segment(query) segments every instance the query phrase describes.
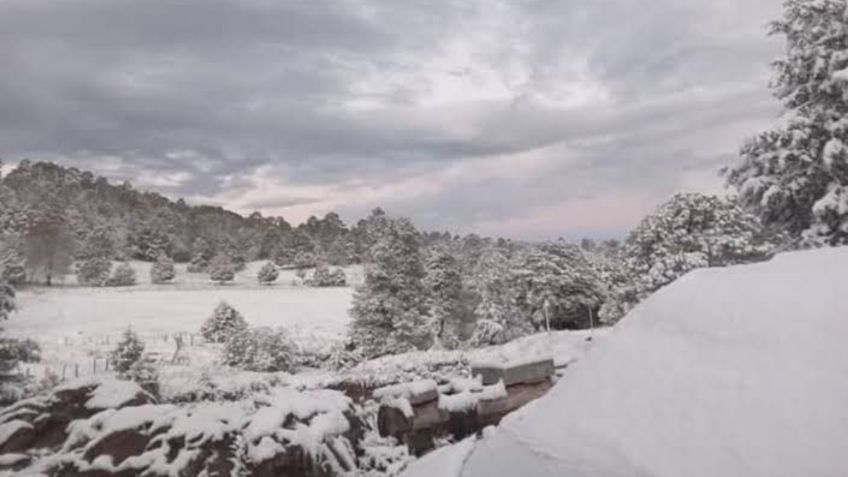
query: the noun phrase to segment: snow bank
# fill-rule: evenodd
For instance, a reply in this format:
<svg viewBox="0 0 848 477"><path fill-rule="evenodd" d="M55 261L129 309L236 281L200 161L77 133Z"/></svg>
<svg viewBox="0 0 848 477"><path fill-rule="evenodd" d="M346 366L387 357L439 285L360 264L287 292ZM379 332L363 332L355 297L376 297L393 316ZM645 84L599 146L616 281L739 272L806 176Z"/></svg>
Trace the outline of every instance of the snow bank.
<svg viewBox="0 0 848 477"><path fill-rule="evenodd" d="M654 295L634 310L582 360L570 368L549 394L505 418L500 427L472 450L460 474L465 477L496 475L547 476L674 476L771 477L848 475L845 447L848 442L848 353L845 348L848 326L848 247L787 254L762 264L692 272ZM427 458L419 463L430 462L421 474L410 468L409 475L451 475Z"/></svg>

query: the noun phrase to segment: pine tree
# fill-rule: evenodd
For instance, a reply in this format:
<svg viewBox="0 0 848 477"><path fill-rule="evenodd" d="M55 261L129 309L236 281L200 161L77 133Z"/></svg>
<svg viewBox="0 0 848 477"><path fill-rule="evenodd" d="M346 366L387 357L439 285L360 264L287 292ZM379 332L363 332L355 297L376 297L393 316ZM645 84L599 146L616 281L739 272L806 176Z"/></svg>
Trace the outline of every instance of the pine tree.
<svg viewBox="0 0 848 477"><path fill-rule="evenodd" d="M728 184L738 191L745 205L757 211L765 223L786 229L796 240L813 245L824 244L835 245L848 244L848 122L845 118L848 113L848 20L845 0L786 0L783 18L771 24L770 34L783 36L786 41L786 53L774 63L773 91L786 110L785 123L749 140L741 149L742 162L729 169Z"/></svg>
<svg viewBox="0 0 848 477"><path fill-rule="evenodd" d="M208 268L210 279L220 284L233 281L235 277L235 268L228 256L221 254L219 254L211 261Z"/></svg>
<svg viewBox="0 0 848 477"><path fill-rule="evenodd" d="M758 218L745 210L734 200L692 193L675 195L642 220L630 235L624 248L625 267L633 282L620 284L611 294L610 301L601 311L601 319L606 322L614 322L639 301L693 269L753 262L767 259L774 253L778 239L762 226Z"/></svg>
<svg viewBox="0 0 848 477"><path fill-rule="evenodd" d="M128 328L123 334L121 339L110 353L110 361L114 370L119 373L126 373L143 357L145 348L144 344L135 332Z"/></svg>
<svg viewBox="0 0 848 477"><path fill-rule="evenodd" d="M306 284L315 287L338 287L346 285L346 277L343 270L339 268L333 269L331 270L326 263L322 262L317 264L310 278L305 281Z"/></svg>
<svg viewBox="0 0 848 477"><path fill-rule="evenodd" d="M429 347L431 340L428 331L425 297L427 292L422 283L424 274L417 232L408 219L397 219L389 222L371 251L372 262L365 267L365 282L355 291L352 310L351 341L362 350L363 355L370 357L417 348L422 349Z"/></svg>
<svg viewBox="0 0 848 477"><path fill-rule="evenodd" d="M463 302L463 284L459 261L444 247L438 247L431 254L426 263L426 275L423 283L427 289L432 331L436 343L448 349L454 349L458 347L465 334L466 323L467 319Z"/></svg>
<svg viewBox="0 0 848 477"><path fill-rule="evenodd" d="M107 286L117 287L132 286L136 284L136 275L135 271L129 263L124 262L118 265L114 270L112 274L106 282Z"/></svg>
<svg viewBox="0 0 848 477"><path fill-rule="evenodd" d="M471 342L476 346L502 343L532 332L533 328L529 319L524 316L518 305L519 290L512 278L510 259L503 249L492 247L482 252L473 273L473 285L479 297L479 302L474 312L478 319Z"/></svg>
<svg viewBox="0 0 848 477"><path fill-rule="evenodd" d="M222 301L217 306L212 314L204 323L200 331L202 336L208 341L215 343L222 343L238 332L247 329L247 323L241 314L227 303Z"/></svg>
<svg viewBox="0 0 848 477"><path fill-rule="evenodd" d="M264 284L270 284L276 281L278 277L279 273L277 267L271 262L266 262L260 269L257 274L257 279L259 283Z"/></svg>
<svg viewBox="0 0 848 477"><path fill-rule="evenodd" d="M176 276L176 269L173 260L165 254L160 254L151 267L150 274L151 282L155 284L163 284L172 281Z"/></svg>

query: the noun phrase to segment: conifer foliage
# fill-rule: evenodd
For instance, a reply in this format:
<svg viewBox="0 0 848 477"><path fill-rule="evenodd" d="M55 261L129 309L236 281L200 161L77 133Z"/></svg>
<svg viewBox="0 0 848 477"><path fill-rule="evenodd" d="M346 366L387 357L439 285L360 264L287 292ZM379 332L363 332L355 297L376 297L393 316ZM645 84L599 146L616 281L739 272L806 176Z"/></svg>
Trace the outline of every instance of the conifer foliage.
<svg viewBox="0 0 848 477"><path fill-rule="evenodd" d="M104 286L109 279L112 267L111 261L106 258L95 256L80 263L77 269L77 279L80 284L91 286Z"/></svg>
<svg viewBox="0 0 848 477"><path fill-rule="evenodd" d="M218 254L210 263L208 268L210 279L218 284L222 284L233 281L235 277L235 267L231 260L225 254Z"/></svg>
<svg viewBox="0 0 848 477"><path fill-rule="evenodd" d="M107 286L119 287L132 286L136 284L136 272L129 263L124 262L117 266L107 281Z"/></svg>
<svg viewBox="0 0 848 477"><path fill-rule="evenodd" d="M126 373L132 368L134 364L141 360L144 354L145 346L137 334L128 328L123 334L121 339L110 353L110 361L114 370L119 373Z"/></svg>
<svg viewBox="0 0 848 477"><path fill-rule="evenodd" d="M786 113L782 124L751 139L742 147L741 162L729 170L728 184L737 190L745 204L758 212L766 223L788 230L794 239L813 245L821 244L838 245L848 243L848 112L848 20L845 0L786 0L783 18L772 23L770 34L784 36L786 43L785 54L774 62L773 90L776 97L783 103Z"/></svg>
<svg viewBox="0 0 848 477"><path fill-rule="evenodd" d="M201 334L207 341L215 343L221 343L225 342L233 335L244 330L248 327L247 323L240 313L227 303L222 301L217 306L211 316L205 321L200 330Z"/></svg>
<svg viewBox="0 0 848 477"><path fill-rule="evenodd" d="M437 345L449 349L456 349L465 336L467 316L463 301L463 282L459 262L444 246L435 248L426 263L426 275L424 281L428 294L428 301L431 319L431 332Z"/></svg>
<svg viewBox="0 0 848 477"><path fill-rule="evenodd" d="M352 310L351 340L367 358L385 354L429 347L431 338L427 325L426 289L423 284L424 273L418 233L408 219L395 219L387 221L370 253L372 262L366 265L364 283L355 291Z"/></svg>
<svg viewBox="0 0 848 477"><path fill-rule="evenodd" d="M275 330L268 328L241 329L228 338L222 352L221 362L226 365L250 371L264 372L293 371L295 366L296 347L283 330Z"/></svg>

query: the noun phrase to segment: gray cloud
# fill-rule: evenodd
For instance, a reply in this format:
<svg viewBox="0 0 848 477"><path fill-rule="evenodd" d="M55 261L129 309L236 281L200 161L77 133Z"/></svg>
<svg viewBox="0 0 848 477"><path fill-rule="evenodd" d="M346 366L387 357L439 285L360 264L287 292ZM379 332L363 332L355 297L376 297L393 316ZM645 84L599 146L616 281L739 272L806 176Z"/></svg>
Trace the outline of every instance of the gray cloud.
<svg viewBox="0 0 848 477"><path fill-rule="evenodd" d="M5 0L0 9L0 158L44 158L92 169L176 196L213 201L246 212L280 213L294 220L336 208L351 219L377 205L412 217L428 228L486 232L526 238L616 233L627 229L654 203L680 188L713 189L718 182L712 173L729 160L744 137L765 125L778 111L766 88L767 64L779 50L779 43L765 36L764 23L780 14L775 1L607 0L595 2L454 0L393 2L373 0L275 2L268 0L146 0ZM589 210L593 204L606 210L602 220Z"/></svg>

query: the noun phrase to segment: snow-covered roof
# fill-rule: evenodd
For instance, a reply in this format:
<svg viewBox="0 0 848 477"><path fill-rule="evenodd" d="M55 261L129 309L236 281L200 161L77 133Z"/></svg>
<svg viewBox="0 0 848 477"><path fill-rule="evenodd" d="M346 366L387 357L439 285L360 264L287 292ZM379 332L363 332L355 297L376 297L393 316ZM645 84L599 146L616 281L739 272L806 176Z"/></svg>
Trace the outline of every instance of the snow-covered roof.
<svg viewBox="0 0 848 477"><path fill-rule="evenodd" d="M468 477L511 475L526 477L580 476L758 477L848 475L848 405L848 247L785 254L762 264L696 271L683 277L639 305L581 361L570 367L549 394L512 414L452 466L453 475ZM418 469L429 465L427 456L416 464Z"/></svg>

